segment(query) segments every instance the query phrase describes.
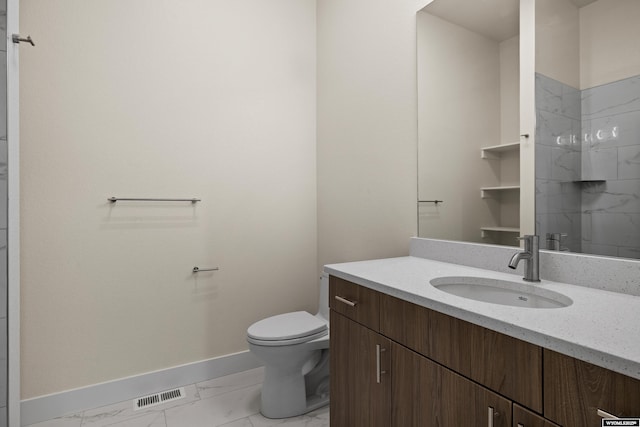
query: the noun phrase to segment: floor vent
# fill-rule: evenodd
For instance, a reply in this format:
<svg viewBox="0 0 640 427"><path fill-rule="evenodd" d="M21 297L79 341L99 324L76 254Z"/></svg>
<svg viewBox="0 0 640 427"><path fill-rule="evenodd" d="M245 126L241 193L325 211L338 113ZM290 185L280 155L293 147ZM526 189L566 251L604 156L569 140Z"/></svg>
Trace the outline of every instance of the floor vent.
<svg viewBox="0 0 640 427"><path fill-rule="evenodd" d="M134 407L134 411L159 405L171 401L181 399L185 397L185 392L184 388L179 388L167 391L134 399L133 405Z"/></svg>

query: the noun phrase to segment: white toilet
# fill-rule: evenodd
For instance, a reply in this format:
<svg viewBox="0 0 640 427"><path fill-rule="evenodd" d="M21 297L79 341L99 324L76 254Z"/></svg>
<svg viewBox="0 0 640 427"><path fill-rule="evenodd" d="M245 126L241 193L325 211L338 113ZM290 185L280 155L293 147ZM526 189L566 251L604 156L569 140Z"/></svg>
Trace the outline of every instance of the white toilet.
<svg viewBox="0 0 640 427"><path fill-rule="evenodd" d="M319 311L315 316L303 311L281 314L258 321L249 327L246 333L250 351L265 365L265 375L261 395L261 413L268 418L286 418L300 415L328 404L329 400L329 318L328 295L328 276L324 272L320 280L320 290Z"/></svg>

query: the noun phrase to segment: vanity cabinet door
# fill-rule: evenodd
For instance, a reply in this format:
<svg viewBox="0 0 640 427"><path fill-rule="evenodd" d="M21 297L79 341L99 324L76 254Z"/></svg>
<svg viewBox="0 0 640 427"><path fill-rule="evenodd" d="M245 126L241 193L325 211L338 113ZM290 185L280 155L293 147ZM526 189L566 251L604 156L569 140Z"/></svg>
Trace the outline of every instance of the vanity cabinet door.
<svg viewBox="0 0 640 427"><path fill-rule="evenodd" d="M495 427L511 427L511 401L506 399L438 364L400 345L392 343L391 370L392 374L392 427L432 427L455 426Z"/></svg>
<svg viewBox="0 0 640 427"><path fill-rule="evenodd" d="M513 404L513 422L512 427L559 427L558 425L516 404Z"/></svg>
<svg viewBox="0 0 640 427"><path fill-rule="evenodd" d="M543 411L542 358L542 348L500 333L475 325L471 325L471 369L470 378L499 393L504 395L512 400L540 413ZM461 343L465 337L459 337Z"/></svg>
<svg viewBox="0 0 640 427"><path fill-rule="evenodd" d="M473 351L471 340L473 325L455 318L385 294L380 297L381 314L380 319L380 332L395 341L465 376L470 376L472 354L475 358L478 353Z"/></svg>
<svg viewBox="0 0 640 427"><path fill-rule="evenodd" d="M544 416L566 427L600 427L602 418L598 415L598 409L618 417L640 417L640 381L595 365L545 349L544 354Z"/></svg>
<svg viewBox="0 0 640 427"><path fill-rule="evenodd" d="M391 375L389 371L390 341L377 333L332 310L330 314L331 333L330 340L330 427L390 427L391 390Z"/></svg>
<svg viewBox="0 0 640 427"><path fill-rule="evenodd" d="M514 401L541 413L542 409L542 349L537 346L427 308L383 294L380 297L380 332L386 336Z"/></svg>
<svg viewBox="0 0 640 427"><path fill-rule="evenodd" d="M379 331L379 293L375 291L336 277L330 275L329 284L329 303L331 310L341 314L376 331Z"/></svg>

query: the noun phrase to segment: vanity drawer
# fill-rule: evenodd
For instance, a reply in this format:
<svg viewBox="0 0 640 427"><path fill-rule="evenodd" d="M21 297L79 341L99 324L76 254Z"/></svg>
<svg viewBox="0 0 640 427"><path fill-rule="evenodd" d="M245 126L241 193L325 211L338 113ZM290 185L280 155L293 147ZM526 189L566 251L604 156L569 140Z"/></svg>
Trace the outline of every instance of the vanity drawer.
<svg viewBox="0 0 640 427"><path fill-rule="evenodd" d="M380 307L379 303L380 295L378 292L361 286L340 278L330 276L329 283L329 305L332 310L345 316L376 331L379 331L379 311Z"/></svg>
<svg viewBox="0 0 640 427"><path fill-rule="evenodd" d="M380 331L384 335L433 360L537 412L542 414L542 349L537 346L438 312L383 294L380 297Z"/></svg>
<svg viewBox="0 0 640 427"><path fill-rule="evenodd" d="M539 415L528 410L514 403L512 412L513 418L513 427L559 427L558 425L544 418Z"/></svg>
<svg viewBox="0 0 640 427"><path fill-rule="evenodd" d="M618 417L640 417L640 380L635 379L595 365L549 350L544 349L544 391L545 417L567 427L601 426L601 418L597 410L601 410Z"/></svg>

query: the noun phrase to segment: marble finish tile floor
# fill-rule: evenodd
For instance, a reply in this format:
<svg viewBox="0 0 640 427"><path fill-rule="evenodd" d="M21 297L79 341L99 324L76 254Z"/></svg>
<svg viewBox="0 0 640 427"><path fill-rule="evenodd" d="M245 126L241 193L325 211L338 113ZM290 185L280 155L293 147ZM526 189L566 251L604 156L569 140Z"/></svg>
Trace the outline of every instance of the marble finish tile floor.
<svg viewBox="0 0 640 427"><path fill-rule="evenodd" d="M134 411L132 400L89 410L34 424L28 427L201 427L271 427L275 426L298 427L329 427L329 406L325 407L301 416L280 420L267 419L259 413L260 390L263 379L263 367L203 382L185 386L186 398L166 403L155 407Z"/></svg>

